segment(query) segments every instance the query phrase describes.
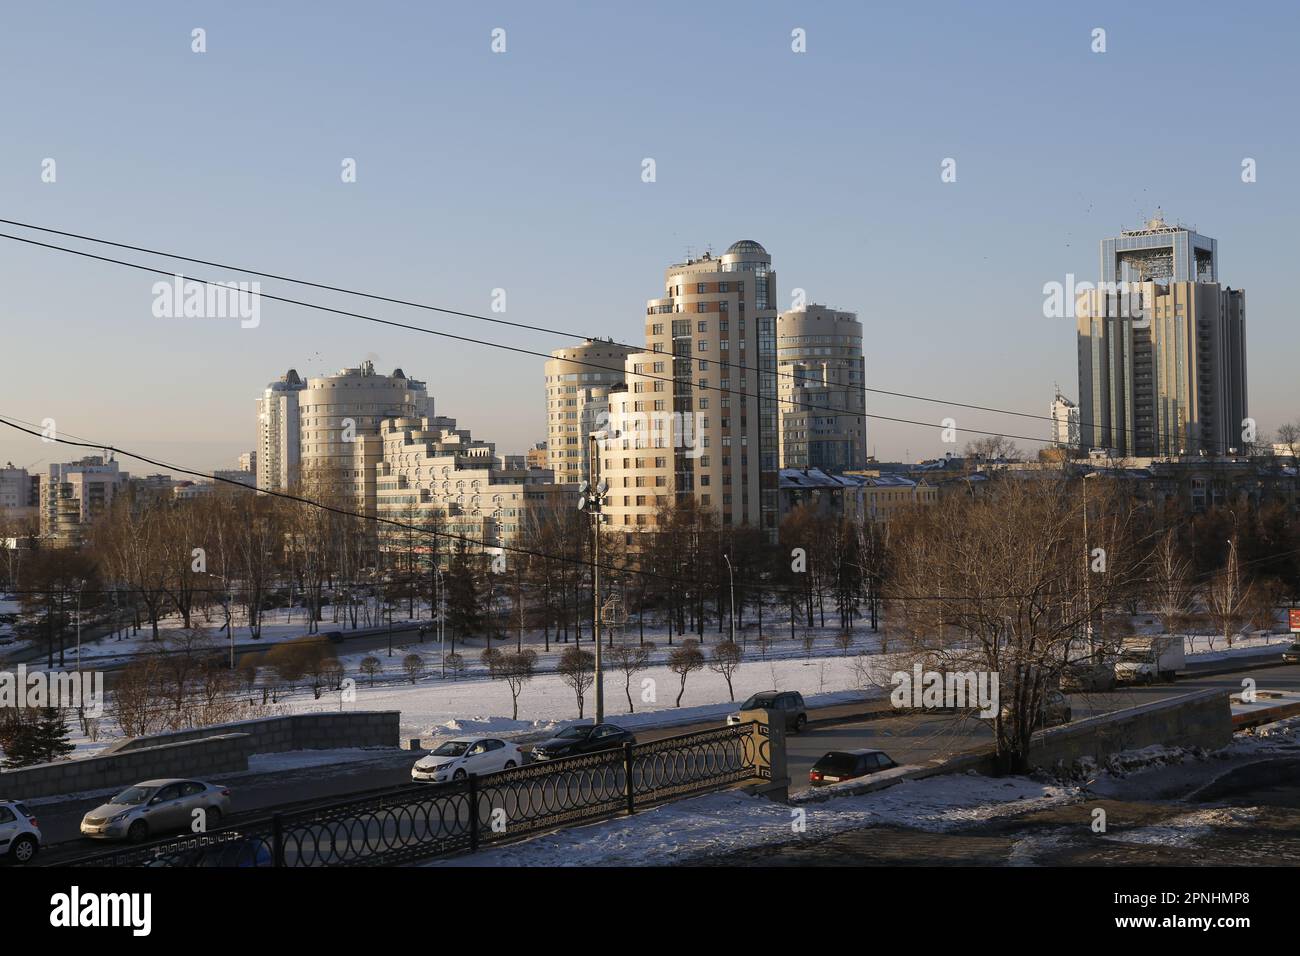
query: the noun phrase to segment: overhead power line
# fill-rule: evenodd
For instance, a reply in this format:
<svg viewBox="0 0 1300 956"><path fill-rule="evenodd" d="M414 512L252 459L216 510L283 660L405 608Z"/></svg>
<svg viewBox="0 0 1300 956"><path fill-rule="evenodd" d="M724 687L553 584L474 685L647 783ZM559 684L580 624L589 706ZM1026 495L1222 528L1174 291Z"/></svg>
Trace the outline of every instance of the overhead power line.
<svg viewBox="0 0 1300 956"><path fill-rule="evenodd" d="M259 298L453 340L547 360L553 358L549 353L424 327L260 291ZM0 232L0 239L6 239L161 276L172 277L174 273L154 267ZM953 432L1038 442L1047 441L1043 437L954 426ZM700 385L693 378L686 383L695 388L759 400L766 399L760 393L713 385ZM863 412L863 418L917 426L929 429L944 428L943 424ZM844 409L773 397L769 400L786 405L821 413L844 414ZM611 366L575 359L567 359L570 363L607 371L625 372L621 366ZM642 372L637 374L642 378L677 385L684 381L673 377ZM225 289L223 282L187 275L186 280ZM675 357L672 353L654 353L669 360ZM693 355L689 359L693 364L698 358Z"/></svg>
<svg viewBox="0 0 1300 956"><path fill-rule="evenodd" d="M231 271L386 303L540 333L596 341L607 341L610 345L636 351L645 351L643 346L600 339L594 335L539 326L326 283L303 279L274 272L226 263L19 221L0 218L0 223L88 242ZM842 383L840 389L929 403L952 408L960 408L1054 423L1058 421L1052 416L970 402L959 401L859 384ZM805 381L798 373L762 370L752 366L724 359L710 358L710 362L722 367L792 379L797 383ZM864 413L864 417L934 427L931 423L918 423ZM859 414L853 410L811 406L818 410L843 414ZM1127 435L1136 435L1136 430L1125 426L1111 426ZM622 372L622 368L594 365L598 368ZM1080 421L1079 427L1094 427L1095 423ZM1042 442L1050 439L1024 437L1028 441ZM970 429L957 429L987 435L994 434ZM24 241L17 237L3 235L1 237ZM65 251L76 252L56 246L48 247ZM1157 433L1157 437L1166 438L1168 433ZM1001 437L1018 438L1023 436L1006 435ZM1230 446L1215 449L1221 453ZM790 400L775 399L790 405Z"/></svg>

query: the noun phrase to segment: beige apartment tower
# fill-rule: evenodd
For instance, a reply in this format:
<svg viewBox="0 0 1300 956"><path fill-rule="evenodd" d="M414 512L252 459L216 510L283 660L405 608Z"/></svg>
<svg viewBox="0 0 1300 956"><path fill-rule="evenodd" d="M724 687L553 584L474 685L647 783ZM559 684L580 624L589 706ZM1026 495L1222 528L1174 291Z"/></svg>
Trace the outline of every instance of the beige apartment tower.
<svg viewBox="0 0 1300 956"><path fill-rule="evenodd" d="M587 340L575 346L555 350L545 365L547 400L547 462L558 483L575 483L588 476L589 434L604 427L609 403L609 389L624 381L625 362L632 349L609 341Z"/></svg>
<svg viewBox="0 0 1300 956"><path fill-rule="evenodd" d="M865 373L862 326L855 313L836 310L810 303L805 308L781 313L777 319L778 392L780 400L780 462L782 468L815 468L835 472L864 468L867 458L865 401Z"/></svg>
<svg viewBox="0 0 1300 956"><path fill-rule="evenodd" d="M611 531L653 528L658 508L686 497L718 513L722 526L754 526L775 536L778 513L779 444L776 379L776 279L767 250L750 239L734 243L720 258L707 254L667 267L663 295L647 301L645 350L626 356L626 383L610 389L610 425L621 433L603 444L601 454L602 475L610 485L605 510Z"/></svg>
<svg viewBox="0 0 1300 956"><path fill-rule="evenodd" d="M377 374L372 363L368 361L355 368L342 369L338 374L307 379L307 387L298 394L299 478L305 482L325 482L367 514L375 514L375 470L384 452L378 426L385 418L419 418L433 415L433 405L423 382L407 378L400 368L389 375Z"/></svg>

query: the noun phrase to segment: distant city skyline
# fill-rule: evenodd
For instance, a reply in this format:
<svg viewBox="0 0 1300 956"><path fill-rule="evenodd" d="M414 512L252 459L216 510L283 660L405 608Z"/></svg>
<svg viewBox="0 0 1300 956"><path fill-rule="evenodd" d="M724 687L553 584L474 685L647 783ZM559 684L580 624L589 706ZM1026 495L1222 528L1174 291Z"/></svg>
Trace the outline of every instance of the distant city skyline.
<svg viewBox="0 0 1300 956"><path fill-rule="evenodd" d="M1221 243L1223 276L1248 291L1249 409L1264 436L1297 417L1289 230L1300 188L1285 168L1300 135L1284 117L1298 76L1291 47L1300 12L1271 2L1227 20L1218 4L1092 5L1086 11L952 6L940 19L920 10L754 4L745 15L687 4L585 9L570 17L528 4L405 13L378 31L372 11L327 1L310 16L238 2L207 11L146 2L121 11L88 3L7 13L3 63L14 79L38 77L42 94L12 102L0 164L4 217L555 329L552 336L264 281L263 291L548 353L592 335L640 346L648 282L666 263L753 238L779 263L778 308L789 309L794 291L862 320L867 386L1044 415L1054 384L1078 402L1074 321L1043 317L1044 284L1096 278L1099 241L1150 219L1157 209ZM430 396L504 453L520 454L547 437L544 361L266 301L255 329L233 320L157 319L151 311L153 276L0 239L2 412L205 471L228 468L256 443L251 410L268 383L292 366L306 379L369 361L425 379ZM942 442L940 422L1050 441L1052 423L867 394L867 450L882 459L920 459L962 449ZM1154 136L1150 108L1104 109L1164 76L1153 37L1183 61L1229 63L1190 98L1161 101ZM0 460L39 469L83 452L0 432ZM674 17L693 26L674 37L673 57L703 66L680 74L654 69ZM221 280L257 278L202 266L179 271ZM36 236L135 261L175 263ZM206 28L208 52L190 52L192 27ZM490 31L507 30L507 52L491 52ZM791 52L792 29L806 30L807 53ZM1090 50L1095 27L1107 30L1106 53ZM927 428L879 421L880 415L935 423ZM342 182L340 167L355 159L356 183ZM955 159L956 181L941 181L944 160ZM57 162L56 181L41 181L46 159ZM1258 164L1256 182L1242 181L1245 160ZM654 182L643 182L644 159L654 159ZM158 470L124 459L133 474Z"/></svg>

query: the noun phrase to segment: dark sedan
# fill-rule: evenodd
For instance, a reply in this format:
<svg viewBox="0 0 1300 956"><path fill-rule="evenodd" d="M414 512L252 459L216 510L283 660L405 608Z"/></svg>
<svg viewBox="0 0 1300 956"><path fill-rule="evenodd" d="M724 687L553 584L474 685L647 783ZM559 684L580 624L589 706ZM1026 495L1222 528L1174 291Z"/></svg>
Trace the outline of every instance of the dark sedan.
<svg viewBox="0 0 1300 956"><path fill-rule="evenodd" d="M1282 652L1282 660L1286 663L1300 663L1300 642L1292 644Z"/></svg>
<svg viewBox="0 0 1300 956"><path fill-rule="evenodd" d="M847 751L833 751L827 753L816 762L810 772L810 784L815 787L858 778L897 766L897 764L883 752L871 749Z"/></svg>
<svg viewBox="0 0 1300 956"><path fill-rule="evenodd" d="M619 748L626 743L636 744L635 737L628 731L613 724L604 723L593 725L578 725L567 728L555 737L533 747L530 756L533 761L561 758Z"/></svg>

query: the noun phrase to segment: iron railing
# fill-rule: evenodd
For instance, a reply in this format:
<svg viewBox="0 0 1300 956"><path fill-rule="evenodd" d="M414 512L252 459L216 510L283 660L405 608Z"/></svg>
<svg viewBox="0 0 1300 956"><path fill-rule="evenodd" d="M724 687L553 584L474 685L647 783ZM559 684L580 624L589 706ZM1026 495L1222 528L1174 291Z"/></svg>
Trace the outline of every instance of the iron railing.
<svg viewBox="0 0 1300 956"><path fill-rule="evenodd" d="M445 785L411 785L356 799L287 812L215 830L87 856L61 865L102 867L169 866L271 866L304 867L402 864L509 842L559 827L594 821L759 777L761 772L756 740L762 725L744 723L594 754L545 761Z"/></svg>

